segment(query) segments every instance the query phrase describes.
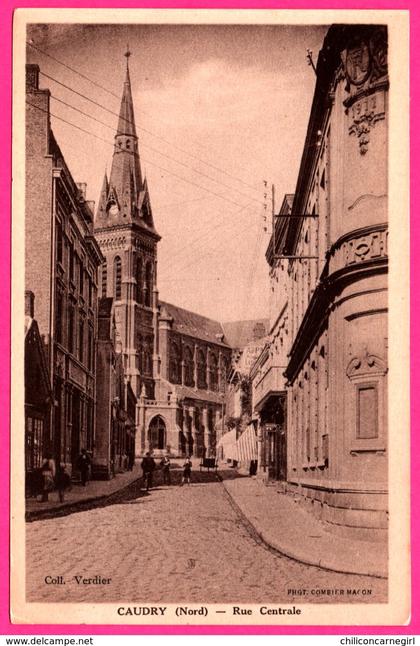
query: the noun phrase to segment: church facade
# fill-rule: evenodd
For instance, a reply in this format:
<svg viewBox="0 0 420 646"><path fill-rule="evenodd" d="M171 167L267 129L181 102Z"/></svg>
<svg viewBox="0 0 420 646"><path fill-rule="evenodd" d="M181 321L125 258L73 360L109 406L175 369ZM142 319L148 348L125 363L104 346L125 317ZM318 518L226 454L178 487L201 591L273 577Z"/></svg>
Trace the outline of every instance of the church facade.
<svg viewBox="0 0 420 646"><path fill-rule="evenodd" d="M95 219L95 236L105 260L101 268L99 282L99 296L112 298L116 325L116 347L123 354L125 376L130 382L137 399L136 426L136 457L153 450L154 454L189 455L200 458L215 456L217 437L224 429L226 383L232 361L232 348L227 340L221 323L160 300L157 285L157 247L160 237L155 227L147 182L142 173L135 122L127 51L127 67L115 140L110 176L105 174ZM266 333L263 327L261 337Z"/></svg>

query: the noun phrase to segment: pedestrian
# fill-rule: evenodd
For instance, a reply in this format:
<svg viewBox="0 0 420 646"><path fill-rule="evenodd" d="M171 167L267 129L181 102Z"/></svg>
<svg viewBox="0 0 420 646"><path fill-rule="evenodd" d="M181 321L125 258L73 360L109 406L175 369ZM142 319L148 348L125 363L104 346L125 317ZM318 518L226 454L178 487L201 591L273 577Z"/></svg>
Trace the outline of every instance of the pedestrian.
<svg viewBox="0 0 420 646"><path fill-rule="evenodd" d="M183 468L183 474L182 479L181 486L186 482L187 482L189 486L191 478L192 463L189 456L187 456L184 463Z"/></svg>
<svg viewBox="0 0 420 646"><path fill-rule="evenodd" d="M141 465L145 485L147 492L153 485L153 473L155 469L156 465L155 461L152 456L150 452L147 452L145 457L143 459Z"/></svg>
<svg viewBox="0 0 420 646"><path fill-rule="evenodd" d="M161 460L160 464L163 474L163 484L171 485L170 460L168 456L166 456Z"/></svg>
<svg viewBox="0 0 420 646"><path fill-rule="evenodd" d="M49 497L49 493L54 490L54 481L56 470L55 466L55 462L50 453L44 458L41 469L43 481L42 496L42 502L47 502Z"/></svg>
<svg viewBox="0 0 420 646"><path fill-rule="evenodd" d="M91 462L90 458L86 450L87 449L82 449L81 453L78 458L77 463L77 467L80 472L82 486L86 486L87 482L89 478L89 473Z"/></svg>
<svg viewBox="0 0 420 646"><path fill-rule="evenodd" d="M55 482L59 497L60 502L64 502L64 494L65 490L71 488L71 479L69 474L67 473L65 464L61 462L58 466L56 471Z"/></svg>

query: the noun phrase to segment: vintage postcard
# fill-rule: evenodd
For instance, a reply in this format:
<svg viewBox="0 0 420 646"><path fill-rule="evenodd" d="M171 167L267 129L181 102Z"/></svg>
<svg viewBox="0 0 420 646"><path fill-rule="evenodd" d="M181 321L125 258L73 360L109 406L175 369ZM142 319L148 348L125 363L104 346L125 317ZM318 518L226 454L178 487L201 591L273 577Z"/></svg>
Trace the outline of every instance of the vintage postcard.
<svg viewBox="0 0 420 646"><path fill-rule="evenodd" d="M213 625L404 625L410 621L409 410L408 11L322 11L17 9L14 16L13 159L12 439L11 618L14 624Z"/></svg>

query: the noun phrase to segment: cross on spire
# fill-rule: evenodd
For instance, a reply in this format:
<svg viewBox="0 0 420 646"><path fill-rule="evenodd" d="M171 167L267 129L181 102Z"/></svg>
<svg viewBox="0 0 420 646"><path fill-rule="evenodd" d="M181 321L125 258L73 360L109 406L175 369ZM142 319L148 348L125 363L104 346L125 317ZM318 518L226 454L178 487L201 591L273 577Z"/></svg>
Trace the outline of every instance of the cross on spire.
<svg viewBox="0 0 420 646"><path fill-rule="evenodd" d="M124 55L126 58L126 62L127 68L128 70L129 62L129 58L131 55L131 51L129 50L129 46L127 42L127 49Z"/></svg>

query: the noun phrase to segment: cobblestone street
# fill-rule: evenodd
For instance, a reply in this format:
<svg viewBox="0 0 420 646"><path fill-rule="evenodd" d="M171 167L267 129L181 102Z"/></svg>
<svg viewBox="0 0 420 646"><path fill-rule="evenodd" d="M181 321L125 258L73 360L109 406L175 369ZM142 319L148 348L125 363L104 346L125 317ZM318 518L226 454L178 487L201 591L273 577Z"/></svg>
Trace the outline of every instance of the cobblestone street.
<svg viewBox="0 0 420 646"><path fill-rule="evenodd" d="M231 504L230 499L221 482L212 474L194 474L197 481L189 486L158 487L145 496L137 482L106 506L96 507L82 512L27 524L27 601L86 602L128 602L277 603L308 602L313 603L386 602L387 582L379 579L335 573L304 565L273 553L260 542ZM77 582L76 577L92 578L96 577L110 581L102 584ZM363 591L364 596L347 594L350 589ZM326 590L344 590L339 596Z"/></svg>

